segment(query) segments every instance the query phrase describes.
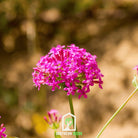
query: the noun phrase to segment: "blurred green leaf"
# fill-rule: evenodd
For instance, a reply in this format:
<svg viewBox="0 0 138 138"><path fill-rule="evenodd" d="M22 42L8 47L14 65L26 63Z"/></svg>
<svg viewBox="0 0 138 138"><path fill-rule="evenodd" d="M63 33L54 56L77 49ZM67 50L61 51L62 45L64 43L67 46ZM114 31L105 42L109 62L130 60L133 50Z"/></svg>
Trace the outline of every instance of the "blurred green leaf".
<svg viewBox="0 0 138 138"><path fill-rule="evenodd" d="M61 138L61 136L59 135L55 135L56 138Z"/></svg>
<svg viewBox="0 0 138 138"><path fill-rule="evenodd" d="M136 75L135 75L132 81L132 83L134 87L138 87L137 79Z"/></svg>
<svg viewBox="0 0 138 138"><path fill-rule="evenodd" d="M13 106L18 104L18 97L16 92L15 89L4 89L3 87L2 92L2 96L5 103L9 106Z"/></svg>
<svg viewBox="0 0 138 138"><path fill-rule="evenodd" d="M19 138L19 137L7 136L7 138Z"/></svg>

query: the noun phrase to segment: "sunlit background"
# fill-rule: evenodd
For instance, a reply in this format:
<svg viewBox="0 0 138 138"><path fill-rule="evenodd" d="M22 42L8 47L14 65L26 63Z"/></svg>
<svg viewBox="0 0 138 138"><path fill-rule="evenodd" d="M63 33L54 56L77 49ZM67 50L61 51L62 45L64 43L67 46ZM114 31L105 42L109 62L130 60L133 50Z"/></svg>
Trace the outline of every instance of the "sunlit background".
<svg viewBox="0 0 138 138"><path fill-rule="evenodd" d="M98 86L91 87L91 93L88 94L88 99L78 99L78 95L73 96L73 101L75 110L75 114L77 119L78 131L83 133L82 138L94 138L107 120L116 110L123 101L124 101L134 88L131 83L135 72L132 68L138 64L138 0L77 0L0 0L0 114L2 118L0 121L5 123L7 135L16 136L20 138L53 138L53 131L49 129L43 118L49 110L56 109L63 115L70 112L67 96L65 92L61 90L51 91L51 87L45 86L38 91L33 85L32 76L33 69L41 56L45 55L52 47L58 44L65 45L69 45L73 43L82 48L84 48L93 55L97 55L97 60L99 67L104 75L104 79L103 90L99 89ZM121 111L107 128L100 138L138 138L138 95L137 93L122 111ZM70 138L74 136L62 136Z"/></svg>

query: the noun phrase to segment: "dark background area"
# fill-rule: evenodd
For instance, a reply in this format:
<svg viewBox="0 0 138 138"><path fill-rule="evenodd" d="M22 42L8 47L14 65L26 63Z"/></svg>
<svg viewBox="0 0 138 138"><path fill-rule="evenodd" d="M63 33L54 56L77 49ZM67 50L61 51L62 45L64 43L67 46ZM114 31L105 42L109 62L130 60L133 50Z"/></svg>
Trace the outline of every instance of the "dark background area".
<svg viewBox="0 0 138 138"><path fill-rule="evenodd" d="M90 138L95 137L104 124L131 92L135 88L130 84L134 74L133 68L137 64L138 54L138 0L111 0L97 0L99 1L93 0L39 0L1 0L0 3L0 114L2 117L1 122L3 122L7 129L6 131L8 135L17 136L21 138L53 138L53 131L48 128L43 118L47 111L57 108L62 115L70 112L66 94L61 90L57 90L53 93L50 87L46 86L42 87L39 92L33 85L32 76L33 69L41 56L47 54L50 49L58 44L65 45L69 45L73 43L82 48L84 48L93 55L97 55L97 60L99 67L104 75L104 79L103 90L99 89L98 86L91 87L91 93L88 94L88 99L84 99L83 97L79 100L77 95L73 96L74 107L77 119L78 130L83 133L82 138ZM138 93L133 98L106 129L101 138L138 138L138 106Z"/></svg>

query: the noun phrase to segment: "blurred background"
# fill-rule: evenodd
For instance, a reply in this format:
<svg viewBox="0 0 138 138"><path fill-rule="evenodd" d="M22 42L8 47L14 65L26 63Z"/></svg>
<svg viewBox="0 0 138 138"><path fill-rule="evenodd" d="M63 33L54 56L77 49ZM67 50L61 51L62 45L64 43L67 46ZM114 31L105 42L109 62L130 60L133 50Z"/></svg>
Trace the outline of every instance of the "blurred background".
<svg viewBox="0 0 138 138"><path fill-rule="evenodd" d="M88 99L84 99L83 97L79 100L77 95L73 96L74 107L79 131L83 133L82 138L94 138L97 134L104 124L131 92L134 88L131 83L135 72L132 68L138 64L138 0L80 0L29 0L0 0L0 114L2 118L0 121L4 123L7 129L6 131L8 135L15 136L22 138L53 138L53 131L48 128L43 118L50 109L57 109L63 115L70 112L67 95L63 91L57 90L53 93L50 87L45 86L41 88L39 92L33 85L32 76L33 69L41 56L47 54L50 49L58 44L65 45L69 45L73 43L82 48L84 48L93 55L97 55L97 60L99 67L104 75L104 79L103 90L99 89L98 86L91 87L91 93L88 94ZM136 94L126 106L116 117L103 133L101 138L138 138L138 94Z"/></svg>

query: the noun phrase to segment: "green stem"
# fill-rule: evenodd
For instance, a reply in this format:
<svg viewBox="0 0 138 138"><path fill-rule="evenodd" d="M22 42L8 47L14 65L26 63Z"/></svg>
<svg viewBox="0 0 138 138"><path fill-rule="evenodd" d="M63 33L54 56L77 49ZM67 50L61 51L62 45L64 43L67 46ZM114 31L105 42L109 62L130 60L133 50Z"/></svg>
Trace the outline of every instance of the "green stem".
<svg viewBox="0 0 138 138"><path fill-rule="evenodd" d="M67 97L69 97L69 104L70 106L71 114L75 115L74 112L73 104L72 99L72 95L71 94ZM79 138L78 134L77 136L76 134L76 138ZM77 124L76 127L76 131L74 132L77 132ZM73 119L73 126L74 124L74 117Z"/></svg>
<svg viewBox="0 0 138 138"><path fill-rule="evenodd" d="M54 134L55 138L56 138L57 134L56 136L56 131L55 129Z"/></svg>
<svg viewBox="0 0 138 138"><path fill-rule="evenodd" d="M56 135L56 131L57 132L55 129L54 134L55 138L61 138L61 136L60 135Z"/></svg>
<svg viewBox="0 0 138 138"><path fill-rule="evenodd" d="M117 110L112 116L106 123L96 137L97 138L99 138L102 133L109 124L114 118L121 110L132 97L137 91L138 90L138 86L129 96L125 101Z"/></svg>
<svg viewBox="0 0 138 138"><path fill-rule="evenodd" d="M69 95L69 103L71 112L74 116L74 111L72 99L72 95ZM73 121L73 123L74 123L74 122Z"/></svg>

